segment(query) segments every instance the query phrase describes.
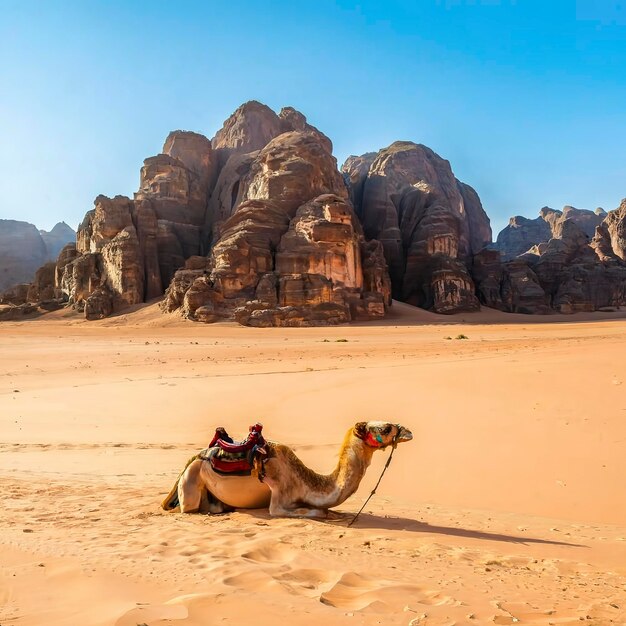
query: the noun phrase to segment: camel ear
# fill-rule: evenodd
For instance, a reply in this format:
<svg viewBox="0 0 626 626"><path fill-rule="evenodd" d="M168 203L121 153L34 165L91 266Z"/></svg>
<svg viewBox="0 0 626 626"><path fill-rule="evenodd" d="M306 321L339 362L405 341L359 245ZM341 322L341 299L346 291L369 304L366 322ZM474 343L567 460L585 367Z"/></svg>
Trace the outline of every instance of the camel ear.
<svg viewBox="0 0 626 626"><path fill-rule="evenodd" d="M362 438L366 436L367 434L367 422L359 422L355 424L354 431L357 437Z"/></svg>

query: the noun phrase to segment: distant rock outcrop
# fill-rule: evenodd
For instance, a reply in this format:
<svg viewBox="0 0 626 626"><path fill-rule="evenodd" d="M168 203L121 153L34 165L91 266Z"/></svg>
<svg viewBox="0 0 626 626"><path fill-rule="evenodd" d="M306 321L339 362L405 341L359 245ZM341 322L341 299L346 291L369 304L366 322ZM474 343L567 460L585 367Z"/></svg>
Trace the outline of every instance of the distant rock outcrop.
<svg viewBox="0 0 626 626"><path fill-rule="evenodd" d="M66 223L58 223L50 232L39 230L33 225L26 222L0 219L0 293L11 287L32 281L38 268L48 261L55 260L64 245L75 239L75 233Z"/></svg>
<svg viewBox="0 0 626 626"><path fill-rule="evenodd" d="M479 305L469 271L472 256L491 241L491 230L488 218L475 191L455 178L448 162L425 146L409 142L396 142L387 148L358 157L351 156L341 168L350 186L352 199L363 224L366 238L381 240L389 267L394 297L410 304L444 313L477 309Z"/></svg>
<svg viewBox="0 0 626 626"><path fill-rule="evenodd" d="M46 258L47 261L55 261L63 248L67 244L75 241L76 233L71 227L64 222L59 222L49 231L41 230L39 231L46 246L47 253Z"/></svg>
<svg viewBox="0 0 626 626"><path fill-rule="evenodd" d="M531 226L513 217L504 236L498 238L499 247L507 250L502 263L494 258L495 250L485 250L475 257L473 272L481 302L504 311L527 313L543 313L554 311L565 313L610 309L626 305L626 201L622 201L620 208L607 214L603 210L588 211L565 207L562 212L544 208L536 220L526 220ZM532 244L528 250L510 259L512 252L522 247L521 241ZM549 231L533 244L530 234L545 228Z"/></svg>
<svg viewBox="0 0 626 626"><path fill-rule="evenodd" d="M502 253L503 260L508 261L528 251L534 246L547 242L554 236L559 226L566 220L570 220L577 224L590 240L593 237L596 229L607 215L601 208L593 211L566 206L561 211L545 207L540 210L540 216L534 219L529 219L522 216L516 216L511 218L507 227L498 234L494 247Z"/></svg>

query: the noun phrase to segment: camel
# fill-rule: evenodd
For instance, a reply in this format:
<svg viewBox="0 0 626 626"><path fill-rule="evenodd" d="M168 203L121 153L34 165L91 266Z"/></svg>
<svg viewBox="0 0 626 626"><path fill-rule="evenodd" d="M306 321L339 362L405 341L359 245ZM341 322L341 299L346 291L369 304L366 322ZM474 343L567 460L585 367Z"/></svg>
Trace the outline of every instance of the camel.
<svg viewBox="0 0 626 626"><path fill-rule="evenodd" d="M240 509L269 508L270 516L315 518L322 519L328 517L330 508L338 506L356 491L371 461L374 452L411 440L413 436L410 430L398 424L379 421L359 422L347 432L340 450L338 464L330 475L321 475L308 468L288 446L274 442L265 442L265 456L255 461L254 470L250 475L225 475L214 471L208 459L197 456L191 458L170 492L161 504L164 510L173 510L179 506L182 513L200 512L214 514Z"/></svg>

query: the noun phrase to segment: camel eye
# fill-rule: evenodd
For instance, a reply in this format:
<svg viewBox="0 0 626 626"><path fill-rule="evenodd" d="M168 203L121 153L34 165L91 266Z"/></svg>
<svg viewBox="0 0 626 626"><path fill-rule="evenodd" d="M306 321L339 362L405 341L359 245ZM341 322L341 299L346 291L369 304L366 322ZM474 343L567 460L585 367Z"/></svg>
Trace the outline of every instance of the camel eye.
<svg viewBox="0 0 626 626"><path fill-rule="evenodd" d="M386 435L390 434L392 428L391 425L387 425L382 431L383 436L384 435Z"/></svg>

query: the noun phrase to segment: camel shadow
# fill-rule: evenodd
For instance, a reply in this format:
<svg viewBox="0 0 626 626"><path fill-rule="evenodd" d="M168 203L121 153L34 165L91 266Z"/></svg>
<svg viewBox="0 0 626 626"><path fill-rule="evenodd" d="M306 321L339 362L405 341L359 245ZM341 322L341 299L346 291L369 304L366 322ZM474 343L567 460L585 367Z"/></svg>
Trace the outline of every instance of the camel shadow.
<svg viewBox="0 0 626 626"><path fill-rule="evenodd" d="M419 533L435 534L473 539L511 543L523 545L538 544L573 547L578 548L589 548L586 545L554 540L531 537L526 537L476 530L460 527L456 527L433 525L413 519L395 516L388 516L382 517L369 514L361 514L352 528L359 529L367 529L405 531ZM349 514L336 512L339 518L320 522L330 525L344 527L343 522L351 522L353 515Z"/></svg>

